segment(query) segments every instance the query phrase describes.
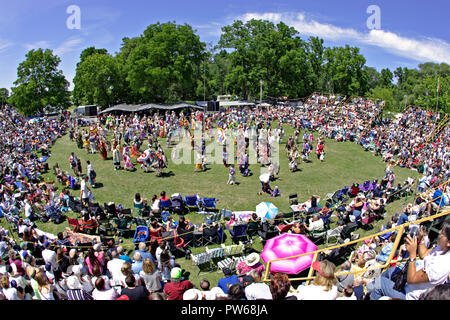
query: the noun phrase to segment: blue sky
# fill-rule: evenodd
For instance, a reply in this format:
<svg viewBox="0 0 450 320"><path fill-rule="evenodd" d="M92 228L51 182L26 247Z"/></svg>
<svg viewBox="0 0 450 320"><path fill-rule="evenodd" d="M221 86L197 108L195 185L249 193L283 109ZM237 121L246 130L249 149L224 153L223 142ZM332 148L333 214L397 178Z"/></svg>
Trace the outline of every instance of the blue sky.
<svg viewBox="0 0 450 320"><path fill-rule="evenodd" d="M411 68L416 68L419 63L430 61L450 63L450 30L448 20L450 9L450 0L411 1L399 0L392 1L380 0L316 0L312 1L298 0L233 0L229 1L203 0L167 0L163 1L145 0L118 1L114 0L22 0L12 1L0 0L0 87L10 88L16 79L18 64L23 61L28 50L39 47L52 49L62 60L61 67L67 79L71 82L75 74L75 67L82 49L91 46L106 48L112 55L120 49L122 38L139 36L151 23L172 21L190 24L196 30L202 41L216 44L220 37L221 27L231 24L236 19L247 20L253 18L262 18L275 22L282 21L298 30L301 38L306 39L310 36L318 36L324 39L326 46L342 46L346 44L360 47L362 53L367 59L366 65L374 67L379 70L386 67L392 70L399 66ZM70 5L77 5L81 12L81 29L67 29L66 22L70 15L66 11ZM370 5L377 5L380 9L381 28L377 30L370 30L365 23L371 14L365 12Z"/></svg>

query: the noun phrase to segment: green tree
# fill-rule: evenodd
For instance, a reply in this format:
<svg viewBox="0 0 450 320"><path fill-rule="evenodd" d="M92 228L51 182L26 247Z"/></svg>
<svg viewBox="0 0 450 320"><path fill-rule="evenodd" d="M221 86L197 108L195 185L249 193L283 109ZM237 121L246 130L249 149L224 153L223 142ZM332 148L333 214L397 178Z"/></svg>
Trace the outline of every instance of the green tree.
<svg viewBox="0 0 450 320"><path fill-rule="evenodd" d="M393 77L393 73L387 68L381 70L380 83L381 86L386 87L391 87L392 85Z"/></svg>
<svg viewBox="0 0 450 320"><path fill-rule="evenodd" d="M2 106L6 105L8 101L9 95L9 90L5 88L0 88L0 102Z"/></svg>
<svg viewBox="0 0 450 320"><path fill-rule="evenodd" d="M149 26L138 39L126 39L121 49L120 60L126 64L120 69L126 73L126 77L131 93L129 97L133 99L132 103L156 102L167 103L185 100L195 95L197 81L200 77L200 65L205 59L205 43L201 42L199 36L195 34L191 27L187 24L179 25L171 22L167 23L157 23Z"/></svg>
<svg viewBox="0 0 450 320"><path fill-rule="evenodd" d="M380 100L384 101L386 110L396 111L400 111L398 109L398 104L395 99L394 94L394 88L388 87L378 86L374 88L373 88L368 92L367 97L374 101Z"/></svg>
<svg viewBox="0 0 450 320"><path fill-rule="evenodd" d="M120 93L122 89L123 82L121 81L116 59L109 54L99 53L95 53L84 58L77 68L76 74L73 81L74 83L74 103L78 105L83 104L95 104L104 107L110 106L120 101Z"/></svg>
<svg viewBox="0 0 450 320"><path fill-rule="evenodd" d="M380 74L375 68L366 66L365 65L364 69L366 73L367 77L367 85L369 90L372 89L376 88L380 83L381 76Z"/></svg>
<svg viewBox="0 0 450 320"><path fill-rule="evenodd" d="M26 55L26 59L18 65L17 79L14 83L15 87L12 88L12 94L9 102L16 107L19 111L25 115L31 115L42 111L47 106L58 106L64 108L70 107L70 93L68 90L69 84L62 72L58 67L61 61L59 57L53 54L51 50L38 49L29 51Z"/></svg>
<svg viewBox="0 0 450 320"><path fill-rule="evenodd" d="M443 76L439 77L439 99L437 99L437 91L438 75L427 75L424 79L420 84L417 89L424 93L417 97L416 101L417 105L427 109L435 110L438 102L438 109L443 112L450 113L450 96L449 92L450 88L450 76Z"/></svg>
<svg viewBox="0 0 450 320"><path fill-rule="evenodd" d="M326 48L325 55L326 63L324 67L328 80L327 91L335 93L357 96L364 95L367 91L367 75L364 70L365 60L364 56L359 53L359 48L346 45L345 47Z"/></svg>

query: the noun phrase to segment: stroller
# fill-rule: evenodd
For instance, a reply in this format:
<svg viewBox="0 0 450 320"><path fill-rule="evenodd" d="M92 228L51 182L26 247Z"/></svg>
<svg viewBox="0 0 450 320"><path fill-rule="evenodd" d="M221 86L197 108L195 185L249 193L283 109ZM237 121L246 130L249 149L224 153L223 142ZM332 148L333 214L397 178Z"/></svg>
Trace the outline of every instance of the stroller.
<svg viewBox="0 0 450 320"><path fill-rule="evenodd" d="M182 197L179 193L176 193L172 195L171 200L171 206L170 208L173 213L178 214L184 215L186 212L185 202L184 201Z"/></svg>

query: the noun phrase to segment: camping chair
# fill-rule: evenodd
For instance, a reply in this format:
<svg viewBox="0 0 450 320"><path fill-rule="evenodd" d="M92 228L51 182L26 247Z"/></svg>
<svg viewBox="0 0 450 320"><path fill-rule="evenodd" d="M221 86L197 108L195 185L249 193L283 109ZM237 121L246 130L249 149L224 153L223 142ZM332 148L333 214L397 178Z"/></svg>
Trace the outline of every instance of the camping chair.
<svg viewBox="0 0 450 320"><path fill-rule="evenodd" d="M184 197L185 204L188 209L190 209L194 208L199 209L199 204L197 195L189 195Z"/></svg>
<svg viewBox="0 0 450 320"><path fill-rule="evenodd" d="M198 267L199 271L198 272L198 276L201 272L201 270L200 266L206 263L209 263L211 266L211 253L203 252L205 253L201 253L194 255L195 254L191 254L191 259L194 266Z"/></svg>
<svg viewBox="0 0 450 320"><path fill-rule="evenodd" d="M336 228L329 230L327 230L326 235L326 245L335 244L337 244L340 237L341 229L342 228L337 227ZM331 243L331 239L335 239L335 242Z"/></svg>
<svg viewBox="0 0 450 320"><path fill-rule="evenodd" d="M378 179L374 179L370 185L369 187L369 191L371 191L375 190L376 187L378 182Z"/></svg>
<svg viewBox="0 0 450 320"><path fill-rule="evenodd" d="M117 217L116 217L113 219L115 226L116 233L121 237L126 237L130 234L131 228L131 221L130 217L125 216L121 218Z"/></svg>
<svg viewBox="0 0 450 320"><path fill-rule="evenodd" d="M142 242L147 242L149 238L149 228L145 225L140 225L136 227L135 233L133 237L133 243L136 244Z"/></svg>
<svg viewBox="0 0 450 320"><path fill-rule="evenodd" d="M367 181L366 180L362 186L360 186L360 191L364 192L365 193L369 191L370 190L371 182L372 181L368 180Z"/></svg>
<svg viewBox="0 0 450 320"><path fill-rule="evenodd" d="M212 214L208 216L207 214L205 217L205 222L209 225L213 223L220 223L222 215L222 213L220 212L215 213L213 212Z"/></svg>
<svg viewBox="0 0 450 320"><path fill-rule="evenodd" d="M172 195L171 200L171 212L175 213L176 214L184 214L185 212L185 204L183 199L179 193L175 193L177 194Z"/></svg>
<svg viewBox="0 0 450 320"><path fill-rule="evenodd" d="M217 244L221 243L220 242L219 235L219 228L219 225L209 226L203 228L202 239L202 245Z"/></svg>
<svg viewBox="0 0 450 320"><path fill-rule="evenodd" d="M293 194L290 194L289 197L289 205L297 205L298 203L298 197L297 193Z"/></svg>
<svg viewBox="0 0 450 320"><path fill-rule="evenodd" d="M160 200L159 206L161 211L170 210L171 206L171 201L170 199L168 200Z"/></svg>
<svg viewBox="0 0 450 320"><path fill-rule="evenodd" d="M248 236L250 240L251 238L252 240L253 236L257 235L259 230L261 226L260 221L250 221L246 224L248 224L247 232L247 236Z"/></svg>
<svg viewBox="0 0 450 320"><path fill-rule="evenodd" d="M167 223L168 221L168 219L171 215L169 211L163 211L161 214L161 219L162 223Z"/></svg>
<svg viewBox="0 0 450 320"><path fill-rule="evenodd" d="M120 213L125 216L129 217L131 221L132 214L132 210L128 208L124 208L120 210Z"/></svg>
<svg viewBox="0 0 450 320"><path fill-rule="evenodd" d="M241 242L240 242L237 244L230 245L226 246L225 244L220 245L225 249L225 256L235 258L232 256L242 256L244 252L245 248L245 244Z"/></svg>
<svg viewBox="0 0 450 320"><path fill-rule="evenodd" d="M225 248L220 247L218 248L209 249L207 246L205 249L207 254L208 253L211 254L211 261L212 263L214 259L222 259L225 255ZM219 265L218 267L220 269L221 269ZM222 262L221 260L219 263Z"/></svg>
<svg viewBox="0 0 450 320"><path fill-rule="evenodd" d="M221 209L221 213L222 217L224 220L228 220L230 219L232 215L232 211L230 210L225 209Z"/></svg>
<svg viewBox="0 0 450 320"><path fill-rule="evenodd" d="M367 230L373 229L373 224L375 220L376 216L375 214L369 211L368 211L364 213L360 220L360 225L362 229Z"/></svg>
<svg viewBox="0 0 450 320"><path fill-rule="evenodd" d="M226 227L230 234L234 243L237 243L242 240L246 241L248 240L247 235L248 224L244 223L246 224L235 224L231 230L227 224Z"/></svg>
<svg viewBox="0 0 450 320"><path fill-rule="evenodd" d="M175 255L175 252L179 252L184 256L186 255L187 249L187 245L184 240L184 239L178 236L176 230L174 230L173 244L173 248L177 251L174 252Z"/></svg>
<svg viewBox="0 0 450 320"><path fill-rule="evenodd" d="M258 230L258 234L261 238L263 242L264 242L278 235L279 233L277 228L273 225L266 221L262 223L260 230Z"/></svg>
<svg viewBox="0 0 450 320"><path fill-rule="evenodd" d="M322 229L318 230L314 230L311 232L309 232L309 236L312 241L316 244L321 242L321 241L325 240L327 232L327 230L325 226Z"/></svg>
<svg viewBox="0 0 450 320"><path fill-rule="evenodd" d="M109 221L110 220L106 220L102 221L99 221L98 232L100 235L109 236L114 236L115 232L114 227Z"/></svg>
<svg viewBox="0 0 450 320"><path fill-rule="evenodd" d="M342 190L338 190L333 193L330 193L326 194L326 202L329 202L330 204L334 204L338 201L338 197L341 191Z"/></svg>
<svg viewBox="0 0 450 320"><path fill-rule="evenodd" d="M217 207L216 202L220 200L216 198L214 198L205 197L201 199L201 206L203 210L216 210Z"/></svg>
<svg viewBox="0 0 450 320"><path fill-rule="evenodd" d="M115 217L117 213L116 210L115 204L114 203L110 203L108 204L104 203L104 209L108 215L109 215L113 217Z"/></svg>
<svg viewBox="0 0 450 320"><path fill-rule="evenodd" d="M133 218L133 220L137 227L140 226L148 226L148 223L146 219L138 217L134 217L136 218Z"/></svg>

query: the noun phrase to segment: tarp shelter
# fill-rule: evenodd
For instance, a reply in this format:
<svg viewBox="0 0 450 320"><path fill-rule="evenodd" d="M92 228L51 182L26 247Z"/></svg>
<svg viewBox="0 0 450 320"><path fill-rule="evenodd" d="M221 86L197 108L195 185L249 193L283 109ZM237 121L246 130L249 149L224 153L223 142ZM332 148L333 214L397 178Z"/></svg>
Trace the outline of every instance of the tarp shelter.
<svg viewBox="0 0 450 320"><path fill-rule="evenodd" d="M193 104L182 102L184 103L180 103L169 105L155 104L149 103L151 104L141 104L137 105L121 104L108 108L98 113L101 114L113 112L143 112L153 110L172 110L190 108L194 109L203 110L203 108Z"/></svg>

